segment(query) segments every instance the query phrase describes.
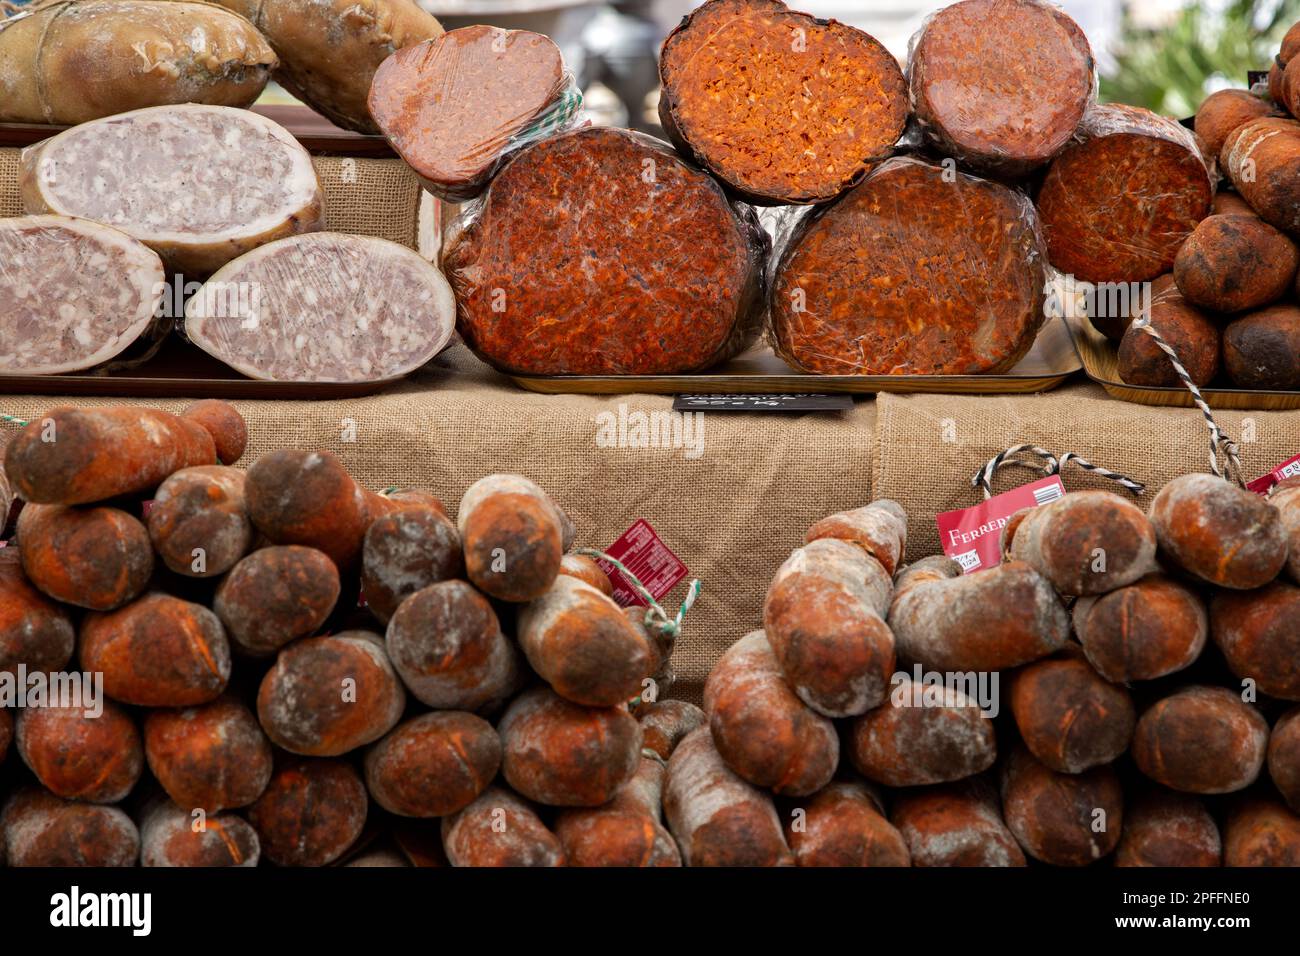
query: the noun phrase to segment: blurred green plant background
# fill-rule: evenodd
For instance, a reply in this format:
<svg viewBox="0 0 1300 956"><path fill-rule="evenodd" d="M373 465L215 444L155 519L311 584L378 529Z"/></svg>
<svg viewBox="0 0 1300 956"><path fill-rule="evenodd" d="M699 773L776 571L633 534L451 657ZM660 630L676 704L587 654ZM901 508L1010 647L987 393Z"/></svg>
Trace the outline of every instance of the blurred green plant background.
<svg viewBox="0 0 1300 956"><path fill-rule="evenodd" d="M1178 12L1170 23L1158 29L1141 26L1130 13L1125 15L1118 38L1111 48L1114 64L1100 80L1102 100L1129 103L1176 117L1191 116L1208 93L1228 87L1246 88L1248 70L1268 70L1288 28L1300 19L1300 0L1231 0L1215 3L1197 0Z"/></svg>

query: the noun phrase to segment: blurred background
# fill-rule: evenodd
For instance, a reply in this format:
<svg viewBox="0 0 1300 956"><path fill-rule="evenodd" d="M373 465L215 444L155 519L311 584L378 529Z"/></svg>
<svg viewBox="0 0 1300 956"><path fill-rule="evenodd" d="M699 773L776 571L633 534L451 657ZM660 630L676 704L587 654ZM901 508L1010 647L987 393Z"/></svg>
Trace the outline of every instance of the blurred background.
<svg viewBox="0 0 1300 956"><path fill-rule="evenodd" d="M1065 0L1059 4L1085 29L1099 62L1102 99L1131 103L1179 118L1190 116L1207 93L1226 87L1247 87L1247 70L1266 70L1283 33L1300 18L1300 0ZM418 0L450 28L481 22L508 27L523 27L548 34L560 44L584 91L593 120L658 133L655 53L666 34L698 3L687 0L630 0L605 4L582 0ZM909 40L928 15L947 3L925 0L791 0L792 8L851 24L874 36L905 62Z"/></svg>

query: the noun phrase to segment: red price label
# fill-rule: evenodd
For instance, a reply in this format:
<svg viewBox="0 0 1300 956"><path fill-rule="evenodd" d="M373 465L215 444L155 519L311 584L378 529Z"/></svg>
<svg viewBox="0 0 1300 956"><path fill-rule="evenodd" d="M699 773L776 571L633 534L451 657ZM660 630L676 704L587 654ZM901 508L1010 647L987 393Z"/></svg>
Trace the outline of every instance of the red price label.
<svg viewBox="0 0 1300 956"><path fill-rule="evenodd" d="M619 561L639 580L657 601L666 596L688 573L687 567L663 542L647 521L640 519L604 551L606 555ZM622 607L647 605L645 601L628 579L610 562L597 558L597 562L609 577L614 588L613 599Z"/></svg>
<svg viewBox="0 0 1300 956"><path fill-rule="evenodd" d="M1291 477L1300 476L1300 454L1260 478L1248 483L1247 488L1256 493L1262 495L1268 494L1274 486Z"/></svg>
<svg viewBox="0 0 1300 956"><path fill-rule="evenodd" d="M1050 476L1022 486L989 499L974 507L939 514L936 518L944 553L961 564L965 573L996 567L1001 563L1000 534L1012 515L1024 509L1043 505L1062 497L1066 493L1059 476Z"/></svg>

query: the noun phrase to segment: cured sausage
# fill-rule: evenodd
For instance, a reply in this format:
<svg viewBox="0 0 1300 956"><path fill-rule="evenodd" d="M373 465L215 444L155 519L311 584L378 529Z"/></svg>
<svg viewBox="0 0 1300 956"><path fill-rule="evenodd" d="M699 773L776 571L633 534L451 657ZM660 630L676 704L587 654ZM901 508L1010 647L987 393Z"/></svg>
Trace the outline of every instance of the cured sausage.
<svg viewBox="0 0 1300 956"><path fill-rule="evenodd" d="M913 42L908 79L918 122L943 152L980 171L1019 177L1048 162L1066 146L1095 95L1095 62L1087 38L1078 25L1059 8L1036 0L966 0L946 7L929 18Z"/></svg>
<svg viewBox="0 0 1300 956"><path fill-rule="evenodd" d="M844 24L792 11L777 0L712 0L695 10L665 39L660 58L661 95L658 108L661 124L684 155L691 156L745 199L764 205L828 201L859 180L874 162L886 156L902 134L909 111L905 79L895 58L875 38Z"/></svg>
<svg viewBox="0 0 1300 956"><path fill-rule="evenodd" d="M1229 376L1237 386L1250 389L1289 390L1300 389L1300 307L1285 302L1242 316L1228 325L1223 334L1224 365Z"/></svg>
<svg viewBox="0 0 1300 956"><path fill-rule="evenodd" d="M71 619L63 608L35 588L23 572L19 548L8 547L0 550L0 673L16 673L19 666L24 664L29 671L58 671L70 661L75 643L75 632Z"/></svg>
<svg viewBox="0 0 1300 956"><path fill-rule="evenodd" d="M248 18L265 36L281 61L273 76L282 87L339 126L364 133L379 133L365 104L375 71L396 50L441 35L443 30L436 18L421 8L415 0L218 0L222 5Z"/></svg>
<svg viewBox="0 0 1300 956"><path fill-rule="evenodd" d="M1002 819L997 794L983 778L972 778L961 783L902 791L894 803L890 819L908 846L912 865L919 867L1021 867L1026 865L1025 855Z"/></svg>
<svg viewBox="0 0 1300 956"><path fill-rule="evenodd" d="M641 748L641 727L624 707L584 707L568 701L543 686L520 695L505 711L498 728L503 748L501 772L513 789L530 799L545 805L591 807L603 805L637 772Z"/></svg>
<svg viewBox="0 0 1300 956"><path fill-rule="evenodd" d="M211 418L190 418L185 412L178 416L162 410L136 406L77 408L64 406L50 410L24 427L5 448L5 471L15 491L29 503L87 504L121 496L153 491L166 477L183 468L217 464L217 455L213 435L207 431ZM231 415L238 418L238 412L226 405Z"/></svg>
<svg viewBox="0 0 1300 956"><path fill-rule="evenodd" d="M368 99L369 112L390 143L436 196L450 202L464 202L482 191L509 151L564 128L577 111L582 99L566 69L559 49L549 37L530 32L474 24L402 49L384 61L374 75Z"/></svg>
<svg viewBox="0 0 1300 956"><path fill-rule="evenodd" d="M128 867L136 864L140 848L139 832L130 818L119 808L64 800L39 787L26 787L11 796L0 815L1 845L7 844L7 863L11 867L42 866Z"/></svg>
<svg viewBox="0 0 1300 956"><path fill-rule="evenodd" d="M1077 132L1078 141L1065 149L1053 162L1038 193L1037 204L1051 262L1059 270L1086 282L1136 282L1150 280L1171 269L1180 246L1210 209L1213 192L1212 176L1191 132L1174 121L1137 107L1104 103L1087 112Z"/></svg>
<svg viewBox="0 0 1300 956"><path fill-rule="evenodd" d="M1061 773L1076 774L1117 760L1128 748L1136 719L1134 706L1127 690L1103 680L1076 649L1059 658L1035 662L1015 672L1010 680L1010 703L1017 727L1026 746L1034 757L1049 769Z"/></svg>
<svg viewBox="0 0 1300 956"><path fill-rule="evenodd" d="M260 842L253 826L231 812L205 816L203 828L196 829L190 812L162 798L152 802L142 814L140 827L141 865L148 867L255 867L260 857Z"/></svg>
<svg viewBox="0 0 1300 956"><path fill-rule="evenodd" d="M230 677L232 667L228 640L218 617L209 609L154 590L117 611L89 615L82 624L78 654L83 669L102 673L104 693L120 702L146 707L186 707L213 701L221 695Z"/></svg>
<svg viewBox="0 0 1300 956"><path fill-rule="evenodd" d="M115 228L62 216L45 215L0 219L0 359L5 374L54 374L91 368L120 354L150 329L162 295L165 276L162 262L152 250Z"/></svg>
<svg viewBox="0 0 1300 956"><path fill-rule="evenodd" d="M591 707L604 707L622 704L640 693L660 663L660 656L646 628L638 628L617 604L592 586L570 575L559 575L546 593L523 608L518 617L517 640L532 668L564 698Z"/></svg>
<svg viewBox="0 0 1300 956"><path fill-rule="evenodd" d="M120 607L145 590L153 571L154 560L147 530L137 519L118 509L106 507L82 508L28 503L20 512L17 524L20 557L26 578L45 595L67 604L101 611Z"/></svg>
<svg viewBox="0 0 1300 956"><path fill-rule="evenodd" d="M891 697L878 707L856 718L849 726L846 743L853 766L868 779L893 787L919 786L963 779L988 769L997 758L996 741L992 721L984 716L977 702L958 689L950 687L939 688L934 701L920 701L922 686L905 675L897 675Z"/></svg>
<svg viewBox="0 0 1300 956"><path fill-rule="evenodd" d="M1164 790L1155 790L1143 795L1126 808L1120 842L1116 850L1115 865L1123 867L1216 867L1221 865L1223 850L1219 831L1213 818L1201 800L1195 796Z"/></svg>
<svg viewBox="0 0 1300 956"><path fill-rule="evenodd" d="M556 579L570 532L570 520L544 490L527 478L518 475L496 474L479 479L466 490L458 508L457 529L463 546L467 578L479 589L500 600L526 602L543 596Z"/></svg>
<svg viewBox="0 0 1300 956"><path fill-rule="evenodd" d="M429 361L448 343L454 328L455 304L450 287L436 267L405 246L376 237L321 233L289 237L262 246L221 267L185 305L185 332L190 341L229 366L256 380L299 382L378 382L402 377Z"/></svg>
<svg viewBox="0 0 1300 956"><path fill-rule="evenodd" d="M1118 683L1159 678L1188 667L1200 656L1207 639L1208 623L1205 605L1197 593L1173 578L1157 573L1102 596L1081 598L1073 607L1073 624L1087 660L1105 680Z"/></svg>
<svg viewBox="0 0 1300 956"><path fill-rule="evenodd" d="M1015 366L1029 350L1044 320L1046 258L1030 201L1007 187L908 158L895 158L880 165L839 201L812 211L798 224L777 264L771 295L773 344L781 358L799 370L821 374L970 374L1004 372Z"/></svg>
<svg viewBox="0 0 1300 956"><path fill-rule="evenodd" d="M837 539L817 539L792 553L773 578L764 602L764 630L787 682L800 700L825 717L842 717L860 715L884 700L895 663L895 641L884 619L893 583L880 564L856 545Z"/></svg>
<svg viewBox="0 0 1300 956"><path fill-rule="evenodd" d="M1212 215L1202 221L1179 250L1174 265L1174 275L1179 291L1193 305L1225 313L1239 312L1266 306L1280 299L1291 289L1300 261L1300 249L1283 233L1254 216Z"/></svg>
<svg viewBox="0 0 1300 956"><path fill-rule="evenodd" d="M889 499L880 499L862 508L831 515L815 523L805 535L805 543L825 538L844 540L860 546L879 563L886 573L891 576L896 572L906 550L907 536L907 515L901 505Z"/></svg>
<svg viewBox="0 0 1300 956"><path fill-rule="evenodd" d="M1007 825L1027 854L1036 859L1056 866L1085 866L1111 853L1119 843L1123 820L1123 795L1118 775L1110 765L1099 766L1078 774L1057 773L1039 762L1022 746L1012 752L1003 769L1002 780L1002 800Z"/></svg>
<svg viewBox="0 0 1300 956"><path fill-rule="evenodd" d="M543 823L527 802L503 787L491 786L464 809L441 820L442 843L452 867L557 867L565 865L565 855L559 839Z"/></svg>
<svg viewBox="0 0 1300 956"><path fill-rule="evenodd" d="M768 243L751 210L731 206L716 181L678 157L665 143L631 131L594 127L566 132L531 145L508 162L486 191L476 218L451 232L445 244L442 267L456 294L459 329L467 344L488 362L505 371L520 374L665 374L700 370L735 355L755 339L761 324L762 263Z"/></svg>
<svg viewBox="0 0 1300 956"><path fill-rule="evenodd" d="M1065 646L1069 636L1069 620L1059 598L1046 580L1022 561L1009 561L979 574L964 576L958 562L937 555L908 566L899 574L888 620L896 640L899 659L939 671L988 671L1008 669L1050 655Z"/></svg>
<svg viewBox="0 0 1300 956"><path fill-rule="evenodd" d="M609 803L597 808L565 809L557 815L555 831L564 848L568 866L585 867L608 866L677 867L682 865L680 852L673 838L660 822L665 766L663 760L642 756L635 776L619 789Z"/></svg>
<svg viewBox="0 0 1300 956"><path fill-rule="evenodd" d="M437 709L477 710L503 702L518 686L522 669L516 644L503 635L501 625L490 603L468 583L452 579L425 587L406 598L388 623L385 642L389 657L405 685L420 702Z"/></svg>
<svg viewBox="0 0 1300 956"><path fill-rule="evenodd" d="M272 774L272 748L252 712L234 696L225 696L208 704L182 710L153 710L144 720L145 755L150 770L171 799L185 809L202 808L209 813L250 805L265 791Z"/></svg>
<svg viewBox="0 0 1300 956"><path fill-rule="evenodd" d="M313 548L292 545L263 547L239 561L222 581L214 596L213 609L224 624L232 641L245 654L256 657L272 654L290 642L313 633L323 624L335 606L341 587L337 568L325 554Z"/></svg>
<svg viewBox="0 0 1300 956"><path fill-rule="evenodd" d="M687 866L790 866L794 862L770 795L752 786L729 769L715 748L708 728L699 728L687 736L677 747L669 761L664 796L665 815Z"/></svg>
<svg viewBox="0 0 1300 956"><path fill-rule="evenodd" d="M1251 122L1234 130L1227 138L1221 152L1221 166L1236 190L1266 222L1292 235L1300 234L1300 122L1286 118L1265 117ZM1300 74L1299 67L1293 73Z"/></svg>
<svg viewBox="0 0 1300 956"><path fill-rule="evenodd" d="M1136 505L1108 491L1088 490L1068 494L1044 507L1029 509L1014 526L1008 525L1003 545L1013 559L1024 561L1046 578L1059 593L1073 596L1102 594L1127 585L1155 570L1156 536L1149 520Z"/></svg>
<svg viewBox="0 0 1300 956"><path fill-rule="evenodd" d="M1188 302L1175 285L1168 284L1154 290L1149 314L1151 326L1173 349L1194 383L1202 387L1208 385L1219 372L1222 333L1218 322L1205 312ZM1121 380L1129 384L1153 387L1181 388L1182 381L1167 355L1147 332L1130 325L1119 342L1117 370Z"/></svg>
<svg viewBox="0 0 1300 956"><path fill-rule="evenodd" d="M269 241L323 227L322 192L309 154L282 126L249 110L188 104L147 108L82 124L52 137L24 155L19 181L24 209L30 213L55 213L89 219L120 229L156 251L171 270L193 277L210 274L232 259Z"/></svg>
<svg viewBox="0 0 1300 956"><path fill-rule="evenodd" d="M832 722L805 705L788 686L763 631L754 631L731 646L713 668L704 686L704 702L715 746L730 768L751 783L783 795L804 796L817 792L830 782L838 765L840 749L836 730Z"/></svg>
<svg viewBox="0 0 1300 956"><path fill-rule="evenodd" d="M502 759L501 739L489 723L474 715L457 711L424 713L400 725L368 750L364 761L367 786L374 799L389 812L403 816L424 817L446 816L465 808L484 791L496 775Z"/></svg>
<svg viewBox="0 0 1300 956"><path fill-rule="evenodd" d="M1196 114L1194 129L1205 145L1206 155L1218 157L1229 134L1243 125L1261 117L1278 115L1278 111L1265 99L1246 90L1234 89L1224 89L1213 93L1202 102Z"/></svg>
<svg viewBox="0 0 1300 956"><path fill-rule="evenodd" d="M362 833L367 815L369 799L359 773L347 761L319 758L288 758L278 765L265 792L247 811L248 820L256 830L266 859L280 866L323 866L341 857Z"/></svg>
<svg viewBox="0 0 1300 956"><path fill-rule="evenodd" d="M1244 703L1240 695L1226 688L1194 685L1176 692L1154 703L1138 720L1130 750L1135 764L1143 773L1171 789L1200 794L1222 794L1244 789L1255 781L1265 764L1269 727L1254 706Z"/></svg>
<svg viewBox="0 0 1300 956"><path fill-rule="evenodd" d="M1279 512L1264 499L1213 475L1199 473L1180 476L1164 486L1152 502L1149 513L1162 553L1176 565L1205 582L1235 590L1254 590L1272 581L1287 563L1288 543Z"/></svg>
<svg viewBox="0 0 1300 956"><path fill-rule="evenodd" d="M385 736L400 720L406 703L405 690L378 636L364 631L345 631L335 635L301 640L283 649L262 680L257 697L258 720L273 744L295 754L323 757L339 756Z"/></svg>
<svg viewBox="0 0 1300 956"><path fill-rule="evenodd" d="M794 814L786 824L786 836L798 866L906 867L910 865L909 851L901 835L885 817L877 794L868 786L855 781L838 781L830 784L806 801L806 816L802 826L796 827Z"/></svg>
<svg viewBox="0 0 1300 956"><path fill-rule="evenodd" d="M1253 680L1261 693L1288 700L1300 701L1300 671L1295 664L1300 657L1300 588L1281 579L1252 592L1220 591L1210 601L1210 629L1214 642L1222 652L1230 668L1240 678Z"/></svg>
<svg viewBox="0 0 1300 956"><path fill-rule="evenodd" d="M144 765L144 754L139 731L132 716L124 709L110 701L104 701L101 712L88 711L84 702L28 707L19 709L15 723L15 741L18 753L43 786L59 797L95 803L115 803L126 797L140 778Z"/></svg>
<svg viewBox="0 0 1300 956"><path fill-rule="evenodd" d="M224 465L209 465L182 469L174 473L159 486L146 520L151 540L158 554L169 569L184 576L201 578L217 576L231 569L248 550L252 537L252 527L246 513L244 498L244 472Z"/></svg>
<svg viewBox="0 0 1300 956"><path fill-rule="evenodd" d="M260 95L279 60L263 37L246 19L210 3L178 2L161 9L156 3L137 0L50 3L0 22L0 122L71 125L131 110L167 104L196 103L237 107L249 107Z"/></svg>

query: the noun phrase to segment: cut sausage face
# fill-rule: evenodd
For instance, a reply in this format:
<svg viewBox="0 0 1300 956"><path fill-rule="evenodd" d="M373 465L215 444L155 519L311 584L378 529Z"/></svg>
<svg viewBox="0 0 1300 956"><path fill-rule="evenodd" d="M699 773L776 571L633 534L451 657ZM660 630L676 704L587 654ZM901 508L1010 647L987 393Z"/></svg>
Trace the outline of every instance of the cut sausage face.
<svg viewBox="0 0 1300 956"><path fill-rule="evenodd" d="M451 201L462 201L480 192L494 166L520 133L540 122L552 130L566 118L566 106L575 107L577 100L556 102L566 85L566 74L559 48L547 37L527 31L472 25L404 49L385 60L376 73L369 97L370 113L395 149L438 195Z"/></svg>
<svg viewBox="0 0 1300 956"><path fill-rule="evenodd" d="M164 265L155 253L123 232L96 223L60 216L47 215L0 219L0 374L53 374L87 369L113 358L137 340L151 324L164 290Z"/></svg>
<svg viewBox="0 0 1300 956"><path fill-rule="evenodd" d="M1038 0L963 0L936 13L917 36L908 74L917 118L944 150L983 171L1022 175L1050 160L1067 145L1093 96L1094 64L1090 46L1081 28L1063 12Z"/></svg>
<svg viewBox="0 0 1300 956"><path fill-rule="evenodd" d="M426 363L445 346L453 331L455 307L450 288L438 269L405 246L373 237L321 233L275 241L235 260L215 274L186 304L185 332L196 345L247 376L263 380L305 382L374 382L399 378Z"/></svg>
<svg viewBox="0 0 1300 956"><path fill-rule="evenodd" d="M177 272L204 276L233 258L266 241L320 228L322 216L321 191L309 154L283 127L251 111L224 107L185 105L143 109L72 127L26 154L21 179L23 202L28 212L52 212L85 218L116 227L156 250Z"/></svg>
<svg viewBox="0 0 1300 956"><path fill-rule="evenodd" d="M662 90L660 117L675 142L744 197L763 204L810 203L829 200L859 180L874 162L884 157L902 133L909 110L904 77L895 58L873 37L843 24L796 13L775 0L713 0L696 10L665 40L660 63Z"/></svg>
<svg viewBox="0 0 1300 956"><path fill-rule="evenodd" d="M490 183L477 218L448 240L442 265L457 295L460 329L467 343L486 361L515 374L664 374L693 371L729 358L755 337L761 317L758 305L765 239L751 210L732 208L718 184L703 172L683 161L663 142L630 131L592 126L545 139L518 153Z"/></svg>
<svg viewBox="0 0 1300 956"><path fill-rule="evenodd" d="M1107 103L1088 112L1078 131L1079 141L1066 148L1051 165L1038 195L1038 210L1053 266L1084 282L1136 282L1150 280L1171 270L1180 247L1211 208L1213 187L1208 168L1191 133L1172 120L1139 108Z"/></svg>
<svg viewBox="0 0 1300 956"><path fill-rule="evenodd" d="M1026 197L1001 185L960 174L953 178L944 170L909 158L889 159L843 198L808 217L793 235L775 275L770 303L777 354L798 369L819 374L972 374L1009 371L1028 352L1044 319L1045 259L1033 209Z"/></svg>

